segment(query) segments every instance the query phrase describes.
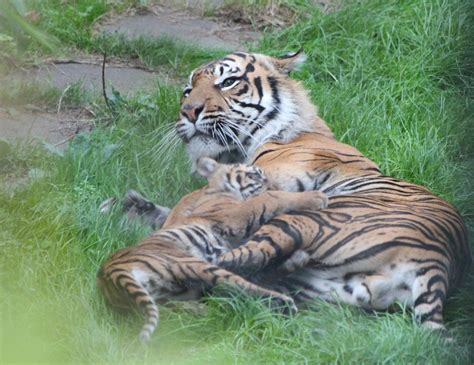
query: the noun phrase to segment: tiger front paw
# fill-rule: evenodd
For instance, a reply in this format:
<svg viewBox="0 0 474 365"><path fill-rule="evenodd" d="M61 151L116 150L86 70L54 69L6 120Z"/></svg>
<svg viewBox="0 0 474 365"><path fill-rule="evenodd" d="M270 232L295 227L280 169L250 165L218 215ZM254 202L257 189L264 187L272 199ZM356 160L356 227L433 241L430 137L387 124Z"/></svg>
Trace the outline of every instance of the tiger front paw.
<svg viewBox="0 0 474 365"><path fill-rule="evenodd" d="M324 193L317 191L310 191L303 193L305 194L305 198L302 204L301 209L306 210L323 209L327 207L328 205L328 200L329 202L328 196Z"/></svg>

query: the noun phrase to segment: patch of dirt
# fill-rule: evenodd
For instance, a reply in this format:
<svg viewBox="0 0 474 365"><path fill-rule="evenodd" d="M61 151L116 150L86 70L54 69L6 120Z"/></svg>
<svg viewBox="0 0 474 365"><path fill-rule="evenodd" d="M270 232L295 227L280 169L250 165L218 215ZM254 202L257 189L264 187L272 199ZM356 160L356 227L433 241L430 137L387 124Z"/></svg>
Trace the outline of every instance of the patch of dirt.
<svg viewBox="0 0 474 365"><path fill-rule="evenodd" d="M71 139L78 133L91 130L90 113L85 109L72 109L64 110L57 113L44 111L34 106L26 109L0 108L0 190L12 197L17 189L27 185L34 180L44 176L45 172L37 168L26 170L20 166L7 161L15 143L30 144L44 144L45 149L52 153L61 155Z"/></svg>
<svg viewBox="0 0 474 365"><path fill-rule="evenodd" d="M282 28L296 22L298 17L290 7L271 1L263 8L244 6L238 3L223 6L215 11L216 19L222 19L227 24L238 24L250 27L251 26L261 31L271 28Z"/></svg>
<svg viewBox="0 0 474 365"><path fill-rule="evenodd" d="M199 46L205 48L220 48L230 50L246 50L245 42L253 42L261 38L261 34L253 30L249 26L233 25L233 26L226 22L219 21L215 18L206 18L197 15L188 9L172 9L158 5L147 7L147 8L130 16L119 18L118 19L113 17L103 21L97 31L108 33L116 32L129 38L146 37L167 37L179 40L195 46Z"/></svg>
<svg viewBox="0 0 474 365"><path fill-rule="evenodd" d="M72 109L55 113L51 113L39 110L21 110L10 108L0 108L0 138L13 143L19 142L36 143L45 142L59 148L64 148L73 136L82 131L89 131L92 127L89 112L84 109Z"/></svg>

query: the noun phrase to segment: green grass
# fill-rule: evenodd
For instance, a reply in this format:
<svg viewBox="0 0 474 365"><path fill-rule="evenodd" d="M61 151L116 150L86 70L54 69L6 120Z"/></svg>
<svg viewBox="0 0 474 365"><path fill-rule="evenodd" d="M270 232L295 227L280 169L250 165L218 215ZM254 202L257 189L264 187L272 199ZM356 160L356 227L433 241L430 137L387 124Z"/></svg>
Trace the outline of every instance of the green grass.
<svg viewBox="0 0 474 365"><path fill-rule="evenodd" d="M474 275L472 269L465 285L448 300L446 315L449 333L455 340L448 343L443 335L426 332L414 324L410 312L369 314L354 308L315 302L312 307L290 318L271 312L261 302L235 294L207 298L208 314L198 316L185 309L163 308L160 327L147 348L136 340L143 319L137 314L122 316L108 310L95 288L95 272L104 258L119 247L133 244L148 232L140 223L126 224L117 210L110 216L99 215L96 207L108 196L120 196L131 187L166 205L172 205L184 194L200 185L200 181L189 176L184 152L180 144L173 145L165 136L176 118L180 93L178 88L157 84L153 94L138 94L118 103L113 115L99 103L96 117L114 121L107 126L100 124L90 135L81 135L73 141L64 157L47 154L38 149L15 150L0 162L7 172L19 165L24 172L36 167L47 172L46 176L20 189L13 196L0 192L0 241L2 256L2 338L0 357L2 362L50 363L211 364L400 363L469 364L474 361L474 322L472 318ZM343 10L326 16L307 8L308 18L283 32L268 34L258 51L277 54L304 46L309 61L295 77L304 80L323 116L341 140L354 145L376 161L386 173L425 185L458 206L474 235L473 173L472 64L469 58L472 10L453 1L421 1L395 2L369 1L346 6ZM107 43L110 52L123 58L150 48L147 62L160 64L159 55L176 60L175 69L187 71L207 56L202 50L185 49L158 41L147 40L134 50L125 42ZM77 47L90 47L78 36L70 36ZM45 12L54 10L51 2L45 2ZM208 53L209 60L217 54ZM51 21L46 14L43 22Z"/></svg>
<svg viewBox="0 0 474 365"><path fill-rule="evenodd" d="M79 0L72 3L66 3L56 0L34 1L34 8L42 15L41 24L50 34L66 44L75 46L84 49L91 47L93 43L92 38L93 26L95 21L109 10L105 1L91 0Z"/></svg>
<svg viewBox="0 0 474 365"><path fill-rule="evenodd" d="M143 36L133 39L128 39L119 34L99 34L94 39L94 44L90 51L101 53L105 52L110 56L118 57L125 60L138 59L145 65L151 69L165 70L173 77L180 78L180 83L184 83L191 70L211 59L219 58L228 53L223 50L214 50L195 48L187 44L165 37L157 39Z"/></svg>

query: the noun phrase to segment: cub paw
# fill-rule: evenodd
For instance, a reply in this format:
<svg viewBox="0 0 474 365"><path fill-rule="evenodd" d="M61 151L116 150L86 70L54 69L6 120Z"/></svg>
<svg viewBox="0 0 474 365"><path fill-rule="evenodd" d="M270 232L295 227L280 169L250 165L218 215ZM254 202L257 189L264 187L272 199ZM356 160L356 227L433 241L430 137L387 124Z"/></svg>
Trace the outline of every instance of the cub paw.
<svg viewBox="0 0 474 365"><path fill-rule="evenodd" d="M159 206L150 201L146 199L140 194L133 190L129 190L126 194L123 203L123 208L127 215L128 219L135 219L138 217L142 218L146 224L150 225L153 229L157 229L161 227L165 221L170 211L170 209L166 207Z"/></svg>
<svg viewBox="0 0 474 365"><path fill-rule="evenodd" d="M142 218L146 224L150 226L154 229L158 229L163 225L167 218L170 211L169 208L157 205L146 199L140 194L133 190L129 190L123 199L122 208L129 220L133 220L137 218ZM112 210L119 202L118 198L111 197L101 203L99 207L99 212L103 214L109 214Z"/></svg>
<svg viewBox="0 0 474 365"><path fill-rule="evenodd" d="M309 191L305 193L305 201L302 206L302 209L312 209L310 210L318 209L322 209L327 207L328 206L328 202L329 200L327 195L321 192L317 191Z"/></svg>

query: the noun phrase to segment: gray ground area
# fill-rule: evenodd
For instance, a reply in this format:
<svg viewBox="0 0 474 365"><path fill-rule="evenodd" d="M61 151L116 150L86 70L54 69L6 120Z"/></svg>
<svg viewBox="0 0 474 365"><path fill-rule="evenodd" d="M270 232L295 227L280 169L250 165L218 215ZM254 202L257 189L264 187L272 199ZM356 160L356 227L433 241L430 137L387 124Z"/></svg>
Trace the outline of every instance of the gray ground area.
<svg viewBox="0 0 474 365"><path fill-rule="evenodd" d="M70 109L65 112L54 113L42 111L20 110L9 108L0 108L0 139L6 140L14 143L18 142L37 143L46 142L58 148L62 148L66 145L67 141L81 131L88 131L91 127L89 120L89 115L87 111L82 109Z"/></svg>
<svg viewBox="0 0 474 365"><path fill-rule="evenodd" d="M69 109L66 111L52 112L48 112L37 110L19 110L12 108L0 108L0 190L12 196L17 189L28 184L37 178L44 176L45 172L37 168L31 168L26 170L18 166L13 166L8 162L10 153L13 151L13 147L16 143L42 145L49 153L58 154L62 154L69 141L79 133L85 131L89 131L92 127L89 121L89 112L84 109Z"/></svg>
<svg viewBox="0 0 474 365"><path fill-rule="evenodd" d="M77 84L90 91L102 92L102 65L97 63L92 60L89 62L83 60L79 62L75 60L69 61L55 61L51 63L45 63L33 70L29 70L26 76L33 81L46 83L58 89L63 90L70 85ZM152 89L158 76L156 73L145 70L132 67L121 66L105 65L105 74L106 86L108 90L112 86L123 94L133 93L138 90L148 90Z"/></svg>
<svg viewBox="0 0 474 365"><path fill-rule="evenodd" d="M231 51L248 49L246 43L257 41L260 37L260 33L245 28L241 26L231 26L213 19L200 17L189 11L181 10L160 9L147 14L138 14L113 21L111 24L104 25L101 30L107 33L113 32L124 35L129 38L144 37L167 37L181 41L186 43L205 48L219 48Z"/></svg>

